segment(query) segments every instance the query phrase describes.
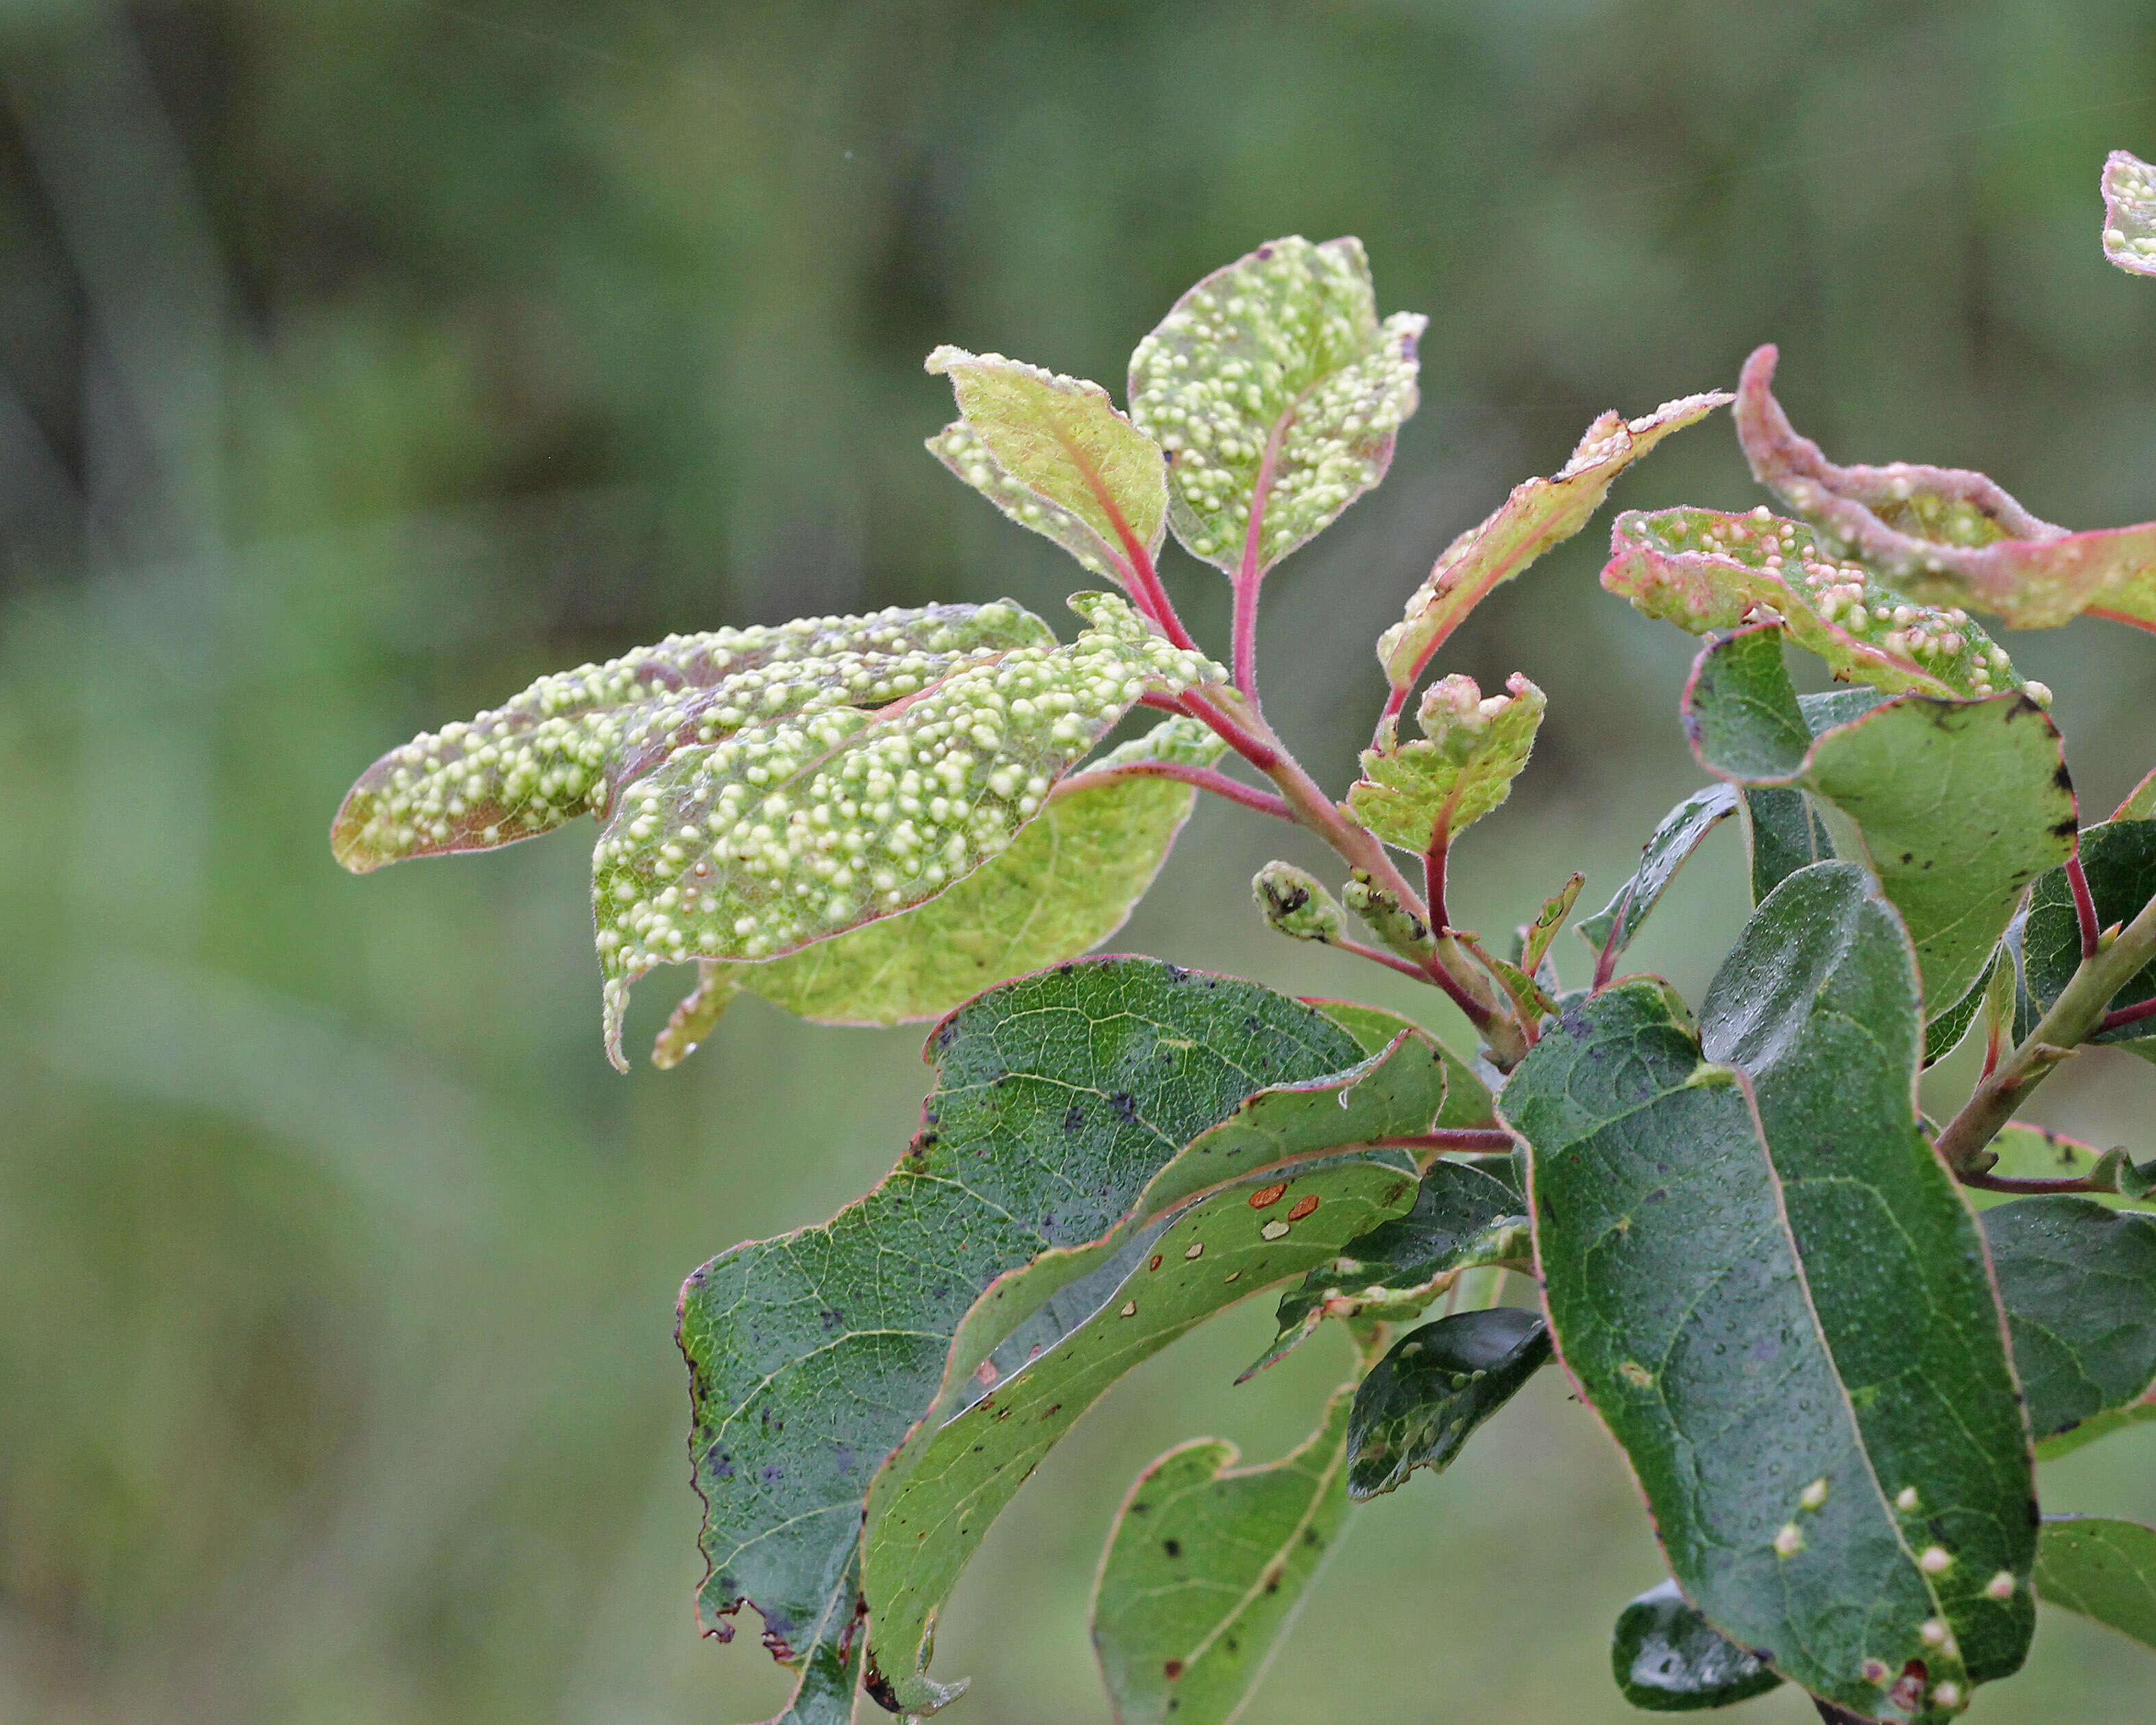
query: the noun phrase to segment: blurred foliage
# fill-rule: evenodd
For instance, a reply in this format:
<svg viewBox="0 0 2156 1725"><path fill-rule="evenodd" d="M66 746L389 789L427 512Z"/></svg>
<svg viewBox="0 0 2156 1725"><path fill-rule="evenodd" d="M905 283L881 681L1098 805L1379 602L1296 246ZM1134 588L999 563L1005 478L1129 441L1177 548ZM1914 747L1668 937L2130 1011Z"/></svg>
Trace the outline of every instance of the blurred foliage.
<svg viewBox="0 0 2156 1725"><path fill-rule="evenodd" d="M1180 286L1270 234L1362 235L1387 309L1427 311L1424 398L1387 487L1277 576L1266 628L1276 718L1341 789L1383 688L1370 644L1438 547L1527 473L1553 468L1593 415L1729 382L1754 341L1779 340L1791 412L1843 459L1923 459L1984 467L2048 518L2092 526L2156 515L2156 298L2101 258L2095 176L2111 146L2156 152L2156 13L2130 0L1796 1L1763 8L1658 0L689 5L682 0L236 0L115 9L85 0L14 0L0 19L0 1717L46 1722L670 1721L747 1717L783 1692L751 1635L723 1651L693 1636L694 1523L668 1310L682 1274L736 1239L820 1219L903 1147L926 1078L915 1032L818 1031L748 1003L680 1071L616 1080L603 1062L577 844L352 880L331 864L323 832L345 783L383 747L558 668L682 629L1000 592L1057 615L1068 570L920 453L948 405L920 358L947 339L1108 382ZM1366 1512L1250 1719L1617 1720L1603 1642L1617 1609L1661 1573L1629 1481L1593 1423L1548 1383L1506 1414L1506 1439ZM1550 723L1517 795L1458 858L1455 908L1486 929L1517 922L1577 865L1606 890L1693 775L1673 715L1690 643L1594 592L1594 531L1478 615L1439 667L1549 689ZM1158 1361L1066 1445L993 1540L942 1632L980 1725L1096 1718L1082 1598L1122 1486L1161 1447L1202 1430L1273 1455L1301 1431L1346 1353L1315 1346L1238 1392L1227 1381L1270 1332L1255 1307ZM1124 943L1288 985L1407 1004L1404 985L1260 929L1243 884L1274 835L1207 809ZM2087 624L2007 642L2023 670L2052 683L2095 814L2146 769L2156 660L2147 639ZM2145 1717L2141 1655L2054 1615L2026 1681L1985 1697L1987 1720ZM1717 839L1633 957L1696 988L1743 903L1734 839ZM2049 1507L2156 1514L2156 1428L2048 1467ZM1754 502L1732 439L1711 425L1622 481L1620 504ZM2046 1118L2104 1144L2147 1121L2120 1060L2048 1090ZM1226 583L1183 560L1169 572L1194 624L1221 639Z"/></svg>

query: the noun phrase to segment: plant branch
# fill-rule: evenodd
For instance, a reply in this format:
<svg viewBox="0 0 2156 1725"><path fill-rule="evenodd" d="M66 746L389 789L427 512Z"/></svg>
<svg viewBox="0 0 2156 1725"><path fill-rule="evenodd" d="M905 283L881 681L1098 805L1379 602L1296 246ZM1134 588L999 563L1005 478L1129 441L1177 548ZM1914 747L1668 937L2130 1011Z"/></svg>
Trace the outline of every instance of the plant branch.
<svg viewBox="0 0 2156 1725"><path fill-rule="evenodd" d="M1428 983L1432 979L1425 968L1377 947L1347 937L1340 937L1327 941L1324 944L1389 968L1419 982Z"/></svg>
<svg viewBox="0 0 2156 1725"><path fill-rule="evenodd" d="M2085 962L2097 954L2101 930L2093 897L2082 859L2077 852L2064 865L2074 900L2081 943L2081 955Z"/></svg>
<svg viewBox="0 0 2156 1725"><path fill-rule="evenodd" d="M1052 798L1089 790L1121 780L1145 778L1168 778L1184 783L1260 813L1297 824L1296 817L1281 797L1244 784L1212 768L1163 761L1139 761L1075 773L1060 781L1050 793Z"/></svg>
<svg viewBox="0 0 2156 1725"><path fill-rule="evenodd" d="M2107 1014L2097 1027L2097 1034L2105 1033L2156 1016L2156 997L2148 1000Z"/></svg>
<svg viewBox="0 0 2156 1725"><path fill-rule="evenodd" d="M2108 1004L2121 987L2156 955L2156 898L2153 898L2133 920L2083 962L2030 1034L1981 1080L1967 1102L1937 1137L1935 1148L1958 1178L1982 1171L1977 1158L2031 1090L2105 1022Z"/></svg>
<svg viewBox="0 0 2156 1725"><path fill-rule="evenodd" d="M1446 874L1450 834L1440 831L1424 856L1424 878L1430 922L1434 932L1442 933L1450 927L1446 901Z"/></svg>

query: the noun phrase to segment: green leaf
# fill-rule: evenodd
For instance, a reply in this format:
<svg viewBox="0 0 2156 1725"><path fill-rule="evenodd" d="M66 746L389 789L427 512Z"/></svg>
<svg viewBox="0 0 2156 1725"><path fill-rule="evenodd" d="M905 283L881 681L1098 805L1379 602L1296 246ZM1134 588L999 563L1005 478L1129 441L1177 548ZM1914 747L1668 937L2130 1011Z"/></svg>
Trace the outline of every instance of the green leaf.
<svg viewBox="0 0 2156 1725"><path fill-rule="evenodd" d="M1380 1151L1329 1160L1287 1178L1229 1188L1184 1210L1147 1243L1146 1254L1086 1322L939 1429L908 1471L880 1476L870 1494L863 1568L870 1613L870 1691L891 1711L933 1712L963 1688L926 1676L935 1617L991 1522L1057 1440L1119 1377L1204 1321L1246 1296L1336 1255L1346 1241L1409 1207L1415 1183L1411 1162L1399 1151Z"/></svg>
<svg viewBox="0 0 2156 1725"><path fill-rule="evenodd" d="M1737 809L1739 793L1728 784L1717 783L1692 793L1663 818L1644 846L1640 865L1602 911L1577 924L1577 932L1598 952L1609 947L1614 933L1614 952L1621 952L1630 943L1681 866L1712 829Z"/></svg>
<svg viewBox="0 0 2156 1725"><path fill-rule="evenodd" d="M1194 1439L1152 1462L1133 1486L1118 1515L1095 1588L1091 1611L1092 1636L1118 1725L1224 1725L1250 1697L1342 1530L1350 1505L1342 1485L1348 1409L1354 1393L1351 1385L1334 1393L1321 1427L1296 1450L1272 1464L1237 1469L1237 1446L1219 1439Z"/></svg>
<svg viewBox="0 0 2156 1725"><path fill-rule="evenodd" d="M1128 392L1133 420L1165 449L1171 468L1169 522L1192 554L1233 574L1246 562L1261 572L1327 527L1348 505L1384 476L1399 429L1416 408L1416 346L1427 319L1403 312L1378 321L1367 257L1359 240L1346 237L1317 244L1296 235L1270 242L1193 286L1132 354Z"/></svg>
<svg viewBox="0 0 2156 1725"><path fill-rule="evenodd" d="M1345 911L1322 883L1306 870L1278 860L1268 863L1252 878L1252 896L1268 926L1289 937L1325 943L1337 942L1345 932Z"/></svg>
<svg viewBox="0 0 2156 1725"><path fill-rule="evenodd" d="M2080 533L2041 521L1982 473L1912 464L1840 466L1828 461L1817 444L1797 434L1770 389L1779 352L1771 344L1755 350L1743 368L1734 413L1739 437L1755 477L1819 530L1825 549L1862 563L1907 599L1970 608L1999 616L2011 628L2056 627L2083 612L2156 629L2156 522Z"/></svg>
<svg viewBox="0 0 2156 1725"><path fill-rule="evenodd" d="M1507 1402L1552 1356L1548 1329L1540 1313L1502 1307L1446 1316L1411 1332L1394 1344L1357 1389L1348 1434L1348 1495L1358 1502L1395 1490L1419 1466L1441 1472L1455 1459L1475 1430Z"/></svg>
<svg viewBox="0 0 2156 1725"><path fill-rule="evenodd" d="M1789 875L1817 861L1834 860L1836 850L1818 809L1801 789L1748 786L1742 790L1744 826L1750 862L1753 903L1758 905Z"/></svg>
<svg viewBox="0 0 2156 1725"><path fill-rule="evenodd" d="M1435 1123L1437 1129L1488 1128L1496 1125L1494 1099L1481 1074L1440 1042L1437 1046L1446 1066L1445 1102ZM1404 1032L1422 1030L1422 1027L1404 1015L1384 1009L1311 997L1305 1000L1346 1030L1368 1054L1380 1051Z"/></svg>
<svg viewBox="0 0 2156 1725"><path fill-rule="evenodd" d="M2034 1583L2043 1600L2076 1612L2152 1647L2156 1647L2156 1530L2124 1521L2062 1515L2044 1518Z"/></svg>
<svg viewBox="0 0 2156 1725"><path fill-rule="evenodd" d="M2075 804L2056 729L2025 696L2012 693L1961 703L1902 696L1813 737L1782 665L1779 631L1768 625L1741 632L1702 651L1686 692L1685 719L1697 757L1712 773L1742 785L1795 785L1812 792L1853 821L1872 867L1914 938L1928 999L1938 1013L1955 1005L1984 973L2027 884L2072 851Z"/></svg>
<svg viewBox="0 0 2156 1725"><path fill-rule="evenodd" d="M1120 599L1095 593L1071 600L1091 624L1070 646L1019 648L959 669L913 697L871 713L845 706L751 726L720 742L677 747L623 791L595 851L593 891L608 1051L618 1065L620 1021L634 982L663 962L773 958L929 901L1010 846L1015 833L1040 812L1052 785L1147 691L1177 692L1221 675L1219 666L1162 640Z"/></svg>
<svg viewBox="0 0 2156 1725"><path fill-rule="evenodd" d="M841 707L879 706L916 695L962 665L990 660L1014 649L1052 649L1055 639L1046 624L1008 600L986 606L947 605L673 637L603 665L545 676L503 706L421 737L381 757L351 788L331 829L332 850L345 867L358 874L404 858L489 848L535 836L587 812L603 814L622 784L676 743L721 742L744 727Z"/></svg>
<svg viewBox="0 0 2156 1725"><path fill-rule="evenodd" d="M1272 1364L1313 1332L1326 1316L1391 1320L1416 1316L1468 1270L1496 1265L1527 1269L1532 1255L1524 1202L1517 1186L1506 1178L1511 1158L1499 1155L1476 1163L1440 1158L1425 1170L1413 1206L1406 1214L1348 1243L1337 1258L1311 1271L1300 1286L1282 1296L1277 1312L1278 1335L1271 1348L1243 1373L1241 1382Z"/></svg>
<svg viewBox="0 0 2156 1725"><path fill-rule="evenodd" d="M1894 914L1855 865L1825 862L1792 875L1756 913L1709 991L1703 1046L1661 984L1640 978L1587 1000L1530 1051L1503 1093L1502 1113L1529 1144L1537 1244L1554 1339L1568 1368L1632 1460L1677 1579L1715 1628L1834 1704L1870 1717L1894 1704L1923 1718L1958 1711L1972 1684L2010 1674L2023 1659L2030 1629L2032 1466L1979 1230L1917 1127L1913 1092L1921 1040L1914 963Z"/></svg>
<svg viewBox="0 0 2156 1725"><path fill-rule="evenodd" d="M1377 644L1378 656L1395 692L1411 689L1431 659L1468 614L1496 587L1524 572L1538 557L1579 531L1603 503L1619 474L1668 436L1733 399L1727 393L1707 393L1666 402L1649 414L1629 421L1611 411L1591 423L1564 467L1550 477L1522 481L1491 516L1452 541L1407 604L1402 621L1386 630Z"/></svg>
<svg viewBox="0 0 2156 1725"><path fill-rule="evenodd" d="M1954 1004L1930 1020L1927 1026L1924 1060L1926 1068L1938 1063L1957 1048L1977 1020L1987 1001L1999 999L2001 988L2010 992L2013 981L2013 966L2003 946L1995 951L1985 970Z"/></svg>
<svg viewBox="0 0 2156 1725"><path fill-rule="evenodd" d="M1319 1079L1362 1060L1353 1040L1318 1012L1255 985L1142 960L1103 958L1009 983L960 1009L931 1040L939 1078L916 1139L882 1185L823 1225L734 1248L691 1276L682 1293L679 1340L691 1369L694 1479L707 1505L702 1545L711 1571L699 1595L705 1624L716 1631L742 1604L754 1604L773 1643L799 1660L823 1645L818 1625L852 1625L862 1502L873 1474L939 1399L952 1336L984 1289L1047 1250L1082 1245L1111 1232L1178 1151L1265 1086Z"/></svg>
<svg viewBox="0 0 2156 1725"><path fill-rule="evenodd" d="M1585 875L1575 871L1560 891L1546 900L1532 922L1520 931L1519 947L1514 957L1518 968L1530 975L1541 977L1544 961L1559 931L1575 905L1585 882ZM1550 975L1556 975L1553 966Z"/></svg>
<svg viewBox="0 0 2156 1725"><path fill-rule="evenodd" d="M2110 1153L2063 1133L2029 1122L2015 1121L2003 1127L1987 1147L1998 1161L1984 1171L2003 1177L2047 1178L2093 1178ZM2156 1211L2156 1201L2131 1199L2112 1192L2101 1191L2090 1194L2110 1209ZM2005 1195L1969 1188L1965 1194L1978 1207L1989 1209L2008 1201Z"/></svg>
<svg viewBox="0 0 2156 1725"><path fill-rule="evenodd" d="M2080 834L2080 855L2101 928L2132 920L2156 895L2156 819L2127 819L2099 824ZM2025 1034L2070 981L2081 963L2081 935L2071 886L2063 866L2046 872L2033 886L2023 938L2023 974L2029 997L2020 1034ZM2156 961L2151 961L2115 993L2107 1009L2114 1011L2156 997ZM2097 1043L2148 1043L2156 1037L2156 1017L2148 1018L2090 1036ZM2156 1044L2148 1050L2156 1058Z"/></svg>
<svg viewBox="0 0 2156 1725"><path fill-rule="evenodd" d="M1399 745L1392 738L1390 720L1379 746L1361 754L1363 777L1350 788L1346 806L1352 818L1386 841L1420 855L1445 844L1507 799L1512 782L1525 767L1548 702L1541 689L1518 673L1508 679L1507 693L1484 698L1473 678L1456 674L1440 680L1427 691L1417 713L1424 737Z"/></svg>
<svg viewBox="0 0 2156 1725"><path fill-rule="evenodd" d="M1113 934L1150 886L1196 800L1188 784L1160 778L1131 778L1051 793L1040 815L1021 829L1011 847L927 904L762 964L726 965L721 987L752 993L803 1017L826 1023L885 1024L941 1017L990 985L1077 957ZM1092 763L1106 769L1137 761L1172 757L1200 765L1216 758L1225 745L1197 721L1176 717ZM671 1024L662 1040L671 1053L681 1039Z"/></svg>
<svg viewBox="0 0 2156 1725"><path fill-rule="evenodd" d="M2039 1454L2063 1453L2042 1448L2047 1440L2073 1440L2089 1422L2134 1409L2137 1420L2156 1410L2156 1218L2112 1209L2087 1198L2060 1194L2020 1199L1986 1210L1983 1221Z"/></svg>
<svg viewBox="0 0 2156 1725"><path fill-rule="evenodd" d="M2133 819L2156 819L2156 770L2151 770L2128 794L2112 817L2113 821Z"/></svg>
<svg viewBox="0 0 2156 1725"><path fill-rule="evenodd" d="M2156 169L2125 150L2115 150L2108 155L2100 181L2107 213L2102 242L2106 257L2121 270L2143 275L2156 275Z"/></svg>
<svg viewBox="0 0 2156 1725"><path fill-rule="evenodd" d="M1686 1600L1675 1581L1666 1581L1633 1600L1617 1619L1612 1641L1612 1671L1626 1700L1640 1710L1662 1712L1705 1710L1728 1706L1771 1691L1784 1681L1765 1661L1720 1635Z"/></svg>
<svg viewBox="0 0 2156 1725"><path fill-rule="evenodd" d="M1890 694L1916 693L1943 697L1979 696L2020 685L2006 654L1960 608L1914 604L1856 564L1837 560L1820 549L1810 526L1772 516L1763 506L1745 516L1690 508L1621 514L1613 532L1613 556L1602 574L1604 588L1629 598L1638 610L1700 634L1763 620L1780 620L1791 641L1820 657L1837 678L1866 684Z"/></svg>
<svg viewBox="0 0 2156 1725"><path fill-rule="evenodd" d="M980 490L1014 521L1057 542L1089 568L1127 584L1133 572L1125 536L1151 556L1161 544L1167 508L1166 461L1162 448L1116 408L1102 387L992 354L978 356L945 345L929 354L927 370L950 377L963 419L928 441L928 447L953 473Z"/></svg>

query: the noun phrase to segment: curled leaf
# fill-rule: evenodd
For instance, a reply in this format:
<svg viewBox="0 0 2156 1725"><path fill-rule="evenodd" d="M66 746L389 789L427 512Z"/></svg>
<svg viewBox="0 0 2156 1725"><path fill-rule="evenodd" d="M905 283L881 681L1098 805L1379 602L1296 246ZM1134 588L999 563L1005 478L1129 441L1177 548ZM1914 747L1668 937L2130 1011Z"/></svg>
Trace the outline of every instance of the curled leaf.
<svg viewBox="0 0 2156 1725"><path fill-rule="evenodd" d="M1368 1373L1357 1391L1348 1434L1350 1497L1361 1501L1395 1490L1420 1466L1440 1472L1455 1460L1475 1430L1507 1402L1552 1357L1548 1330L1540 1313L1502 1307L1451 1315L1420 1327L1401 1339Z"/></svg>
<svg viewBox="0 0 2156 1725"><path fill-rule="evenodd" d="M1694 423L1733 398L1724 393L1707 393L1666 402L1650 413L1629 421L1611 411L1591 424L1565 466L1553 476L1524 480L1487 519L1458 536L1438 558L1430 574L1408 602L1403 620L1385 631L1378 643L1378 656L1395 692L1411 689L1430 659L1461 621L1495 587L1522 572L1543 553L1579 531L1603 501L1618 475L1671 433Z"/></svg>
<svg viewBox="0 0 2156 1725"><path fill-rule="evenodd" d="M1403 312L1378 321L1367 257L1359 240L1347 237L1316 244L1295 235L1270 242L1198 282L1132 352L1128 383L1132 419L1167 451L1170 467L1169 523L1191 553L1232 573L1246 563L1261 572L1315 536L1385 475L1399 429L1416 408L1417 342L1427 319Z"/></svg>
<svg viewBox="0 0 2156 1725"><path fill-rule="evenodd" d="M2115 149L2108 157L2100 178L2106 213L2102 245L2108 259L2122 270L2143 275L2156 275L2156 168L2126 151Z"/></svg>
<svg viewBox="0 0 2156 1725"><path fill-rule="evenodd" d="M1602 574L1603 585L1647 615L1671 621L1696 635L1768 620L1780 621L1791 640L1824 660L1835 676L1892 693L1977 697L2020 685L2007 656L1960 608L1913 604L1857 565L1822 553L1809 526L1772 516L1763 505L1746 516L1689 508L1620 514L1613 530L1611 558Z"/></svg>
<svg viewBox="0 0 2156 1725"><path fill-rule="evenodd" d="M1717 783L1694 793L1667 814L1646 841L1639 867L1601 911L1579 921L1576 931L1594 949L1622 952L1630 943L1681 866L1715 826L1737 809L1740 793L1732 785Z"/></svg>
<svg viewBox="0 0 2156 1725"><path fill-rule="evenodd" d="M1292 938L1323 942L1337 941L1345 931L1345 912L1337 901L1313 875L1292 865L1276 860L1270 862L1252 878L1252 894L1268 927Z"/></svg>
<svg viewBox="0 0 2156 1725"><path fill-rule="evenodd" d="M1474 679L1455 673L1431 685L1417 713L1425 737L1396 745L1389 734L1361 757L1364 777L1350 788L1347 805L1352 818L1384 840L1420 855L1440 845L1507 799L1512 782L1525 767L1548 702L1542 691L1521 674L1510 677L1506 694L1483 697Z"/></svg>
<svg viewBox="0 0 2156 1725"><path fill-rule="evenodd" d="M1161 447L1116 409L1102 387L992 354L978 356L945 345L928 356L927 370L950 377L963 419L927 442L932 453L1014 520L1062 545L1090 569L1122 583L1130 577L1129 540L1151 556L1161 544L1167 505L1166 470Z"/></svg>
<svg viewBox="0 0 2156 1725"><path fill-rule="evenodd" d="M1840 466L1828 460L1816 443L1797 434L1770 389L1779 352L1769 344L1753 352L1743 371L1735 413L1739 436L1755 477L1816 527L1835 552L1865 564L1901 594L1939 604L1964 606L1998 616L2014 629L2060 625L2083 612L2156 629L2156 522L2077 533L2037 518L1987 476L1970 470L1909 464Z"/></svg>

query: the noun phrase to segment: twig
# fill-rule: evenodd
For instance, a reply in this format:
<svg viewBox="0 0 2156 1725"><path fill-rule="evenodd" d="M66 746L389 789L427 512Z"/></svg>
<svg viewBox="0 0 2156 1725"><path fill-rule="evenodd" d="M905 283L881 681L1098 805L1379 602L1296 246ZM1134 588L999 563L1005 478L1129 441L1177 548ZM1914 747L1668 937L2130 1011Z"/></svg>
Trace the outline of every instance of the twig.
<svg viewBox="0 0 2156 1725"><path fill-rule="evenodd" d="M1292 824L1301 824L1284 799L1274 793L1245 785L1212 768L1165 761L1137 761L1081 772L1059 781L1050 795L1052 798L1077 793L1121 780L1143 778L1167 778L1188 783L1235 803Z"/></svg>
<svg viewBox="0 0 2156 1725"><path fill-rule="evenodd" d="M1430 921L1433 932L1441 933L1450 927L1446 901L1447 864L1449 850L1449 833L1439 832L1424 856L1424 875Z"/></svg>
<svg viewBox="0 0 2156 1725"><path fill-rule="evenodd" d="M1421 983L1429 983L1431 978L1426 968L1377 947L1346 937L1337 937L1324 942L1340 950L1385 966Z"/></svg>
<svg viewBox="0 0 2156 1725"><path fill-rule="evenodd" d="M2156 1016L2156 996L2149 999L2107 1014L2097 1027L2097 1034L2102 1034Z"/></svg>

